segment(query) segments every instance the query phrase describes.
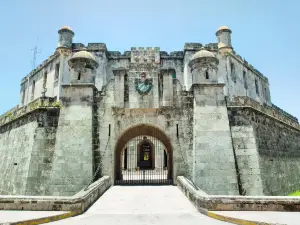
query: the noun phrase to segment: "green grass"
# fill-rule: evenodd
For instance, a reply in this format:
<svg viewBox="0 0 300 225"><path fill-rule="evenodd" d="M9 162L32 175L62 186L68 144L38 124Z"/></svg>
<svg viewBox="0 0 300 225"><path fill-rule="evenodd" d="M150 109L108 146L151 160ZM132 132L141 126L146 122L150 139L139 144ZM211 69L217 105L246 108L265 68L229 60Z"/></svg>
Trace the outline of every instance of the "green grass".
<svg viewBox="0 0 300 225"><path fill-rule="evenodd" d="M300 190L296 190L298 191L288 194L288 196L300 196Z"/></svg>

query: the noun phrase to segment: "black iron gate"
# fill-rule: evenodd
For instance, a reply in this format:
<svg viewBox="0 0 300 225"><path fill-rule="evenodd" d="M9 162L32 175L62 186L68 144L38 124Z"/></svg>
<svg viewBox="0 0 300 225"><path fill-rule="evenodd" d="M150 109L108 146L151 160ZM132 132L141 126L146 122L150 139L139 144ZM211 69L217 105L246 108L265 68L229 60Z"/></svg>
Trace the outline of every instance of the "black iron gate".
<svg viewBox="0 0 300 225"><path fill-rule="evenodd" d="M171 156L166 148L160 140L152 136L140 135L128 141L117 158L118 162L116 177L116 185L145 185L152 184L160 185L172 184L171 165Z"/></svg>

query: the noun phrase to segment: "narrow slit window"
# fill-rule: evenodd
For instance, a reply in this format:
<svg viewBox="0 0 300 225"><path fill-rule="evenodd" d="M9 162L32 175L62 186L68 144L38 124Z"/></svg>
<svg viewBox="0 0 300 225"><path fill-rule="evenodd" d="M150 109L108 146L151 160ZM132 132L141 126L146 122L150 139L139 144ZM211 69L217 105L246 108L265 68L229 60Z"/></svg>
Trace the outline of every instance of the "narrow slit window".
<svg viewBox="0 0 300 225"><path fill-rule="evenodd" d="M32 92L31 96L32 100L34 99L35 85L35 80L33 80L32 85Z"/></svg>
<svg viewBox="0 0 300 225"><path fill-rule="evenodd" d="M81 72L79 72L78 75L77 79L80 80L81 78Z"/></svg>
<svg viewBox="0 0 300 225"><path fill-rule="evenodd" d="M247 89L248 89L247 80L246 76L246 72L244 71L243 70L243 74L244 88Z"/></svg>
<svg viewBox="0 0 300 225"><path fill-rule="evenodd" d="M55 66L55 79L56 81L59 77L59 64L58 62Z"/></svg>
<svg viewBox="0 0 300 225"><path fill-rule="evenodd" d="M109 132L108 136L112 135L111 134L111 124L109 124Z"/></svg>
<svg viewBox="0 0 300 225"><path fill-rule="evenodd" d="M207 70L206 71L205 75L207 80L208 78L209 80L209 74Z"/></svg>
<svg viewBox="0 0 300 225"><path fill-rule="evenodd" d="M268 98L267 89L265 88L264 87L265 99L268 100Z"/></svg>
<svg viewBox="0 0 300 225"><path fill-rule="evenodd" d="M45 72L44 75L43 84L43 88L46 88L47 80L47 72Z"/></svg>
<svg viewBox="0 0 300 225"><path fill-rule="evenodd" d="M179 131L178 124L176 124L176 129L177 139L179 136Z"/></svg>
<svg viewBox="0 0 300 225"><path fill-rule="evenodd" d="M22 104L24 104L25 100L26 89L24 85L24 88L22 92Z"/></svg>
<svg viewBox="0 0 300 225"><path fill-rule="evenodd" d="M259 88L257 79L255 79L255 82L256 94L259 95Z"/></svg>
<svg viewBox="0 0 300 225"><path fill-rule="evenodd" d="M235 67L233 63L231 63L231 75L232 79L236 84L236 78Z"/></svg>

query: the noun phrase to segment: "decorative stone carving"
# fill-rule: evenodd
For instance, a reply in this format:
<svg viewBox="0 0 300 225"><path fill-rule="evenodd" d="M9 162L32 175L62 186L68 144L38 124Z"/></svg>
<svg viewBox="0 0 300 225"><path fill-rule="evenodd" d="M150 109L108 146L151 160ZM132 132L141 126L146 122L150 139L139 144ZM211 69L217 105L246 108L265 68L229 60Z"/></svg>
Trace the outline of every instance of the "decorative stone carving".
<svg viewBox="0 0 300 225"><path fill-rule="evenodd" d="M144 95L148 94L151 90L153 85L152 86L153 80L154 79L147 78L147 76L145 72L144 72L140 74L140 78L136 78L135 81L135 86L136 90L140 95Z"/></svg>

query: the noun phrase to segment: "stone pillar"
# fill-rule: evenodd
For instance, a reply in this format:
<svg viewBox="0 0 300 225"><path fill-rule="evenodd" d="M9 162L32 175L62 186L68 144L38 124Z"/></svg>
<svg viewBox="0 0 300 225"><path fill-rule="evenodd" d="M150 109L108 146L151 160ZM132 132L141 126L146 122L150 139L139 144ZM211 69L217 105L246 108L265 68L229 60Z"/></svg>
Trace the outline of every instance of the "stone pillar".
<svg viewBox="0 0 300 225"><path fill-rule="evenodd" d="M118 70L113 70L113 72L115 76L115 102L117 107L124 108L124 78L127 71L122 69Z"/></svg>
<svg viewBox="0 0 300 225"><path fill-rule="evenodd" d="M224 84L193 84L192 89L194 96L194 141L193 152L195 165L194 166L194 182L197 185L209 194L223 195L238 195L237 175L235 167L235 162L232 143L227 110L223 90Z"/></svg>
<svg viewBox="0 0 300 225"><path fill-rule="evenodd" d="M139 99L140 95L136 92L135 82L136 76L135 72L129 72L128 75L128 80L129 96L129 108L139 108Z"/></svg>
<svg viewBox="0 0 300 225"><path fill-rule="evenodd" d="M172 75L174 72L174 70L172 69L163 69L165 70L161 70L161 72L163 75L163 106L173 106L173 80Z"/></svg>

